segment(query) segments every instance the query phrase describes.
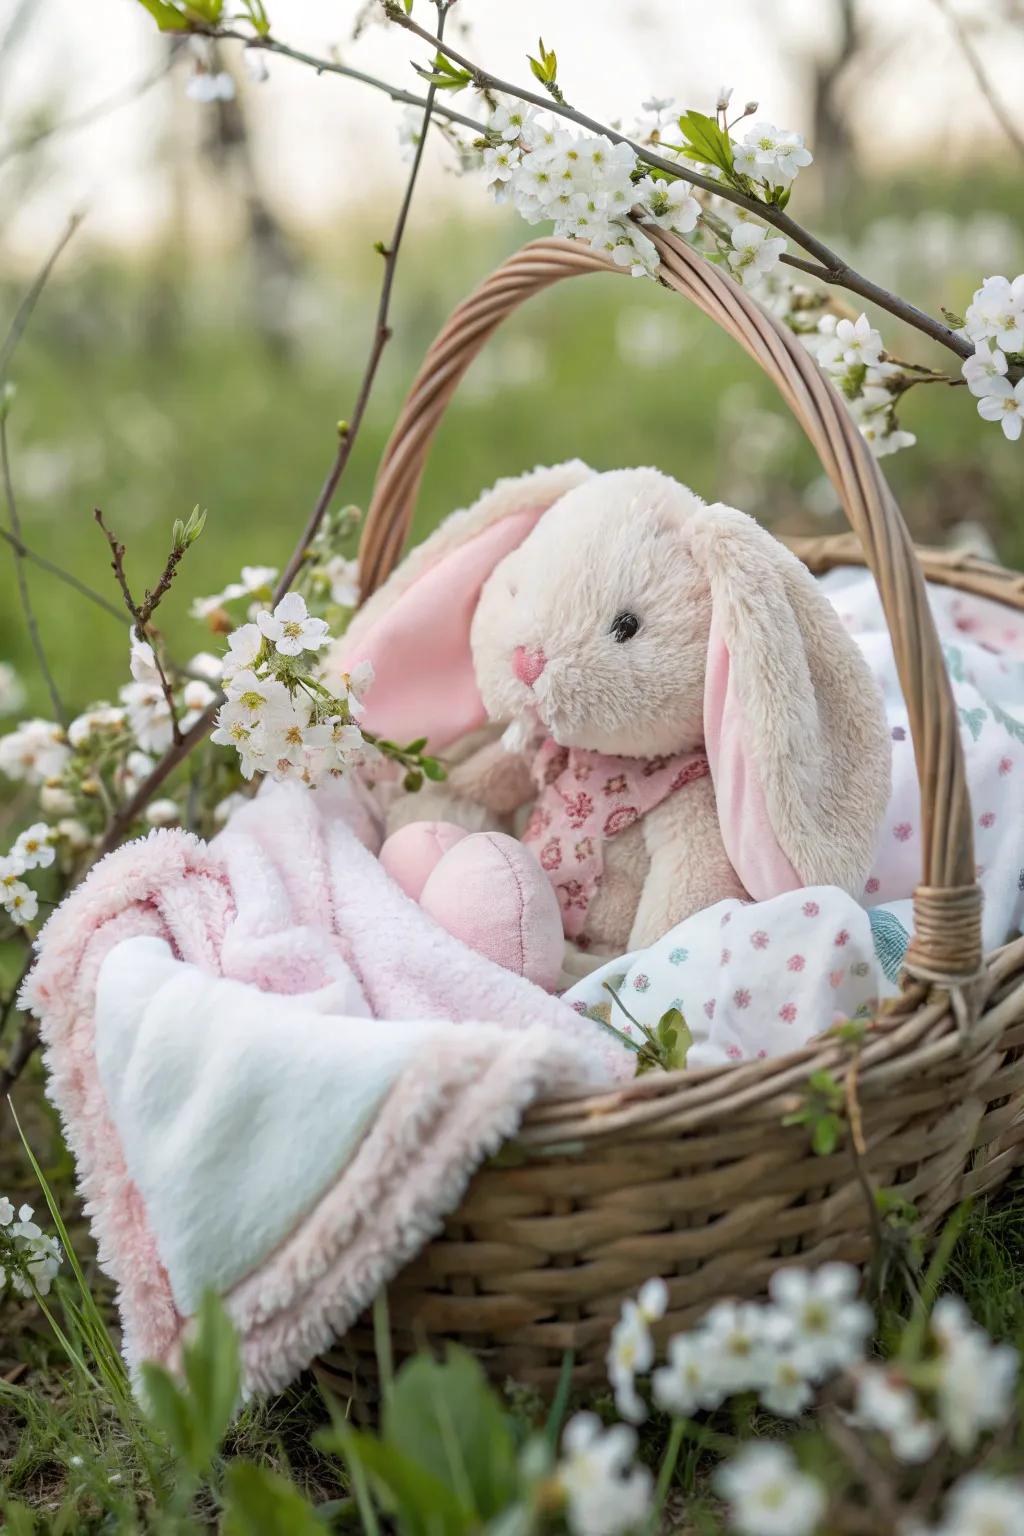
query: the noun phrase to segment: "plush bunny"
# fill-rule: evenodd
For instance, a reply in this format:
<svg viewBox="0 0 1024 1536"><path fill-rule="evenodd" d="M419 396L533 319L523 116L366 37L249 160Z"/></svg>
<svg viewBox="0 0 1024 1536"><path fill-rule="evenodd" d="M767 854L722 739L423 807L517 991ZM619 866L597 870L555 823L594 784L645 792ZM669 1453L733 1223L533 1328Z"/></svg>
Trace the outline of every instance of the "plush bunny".
<svg viewBox="0 0 1024 1536"><path fill-rule="evenodd" d="M763 899L806 884L832 884L860 893L890 789L889 738L879 691L860 652L801 562L747 516L721 505L707 506L693 493L653 468L596 474L577 461L500 482L470 509L455 514L413 552L361 610L346 637L343 665L370 659L376 678L367 700L369 726L397 740L423 736L451 765L447 783L397 800L389 814L391 831L428 817L471 831L514 831L523 837L502 910L516 908L515 883L536 880L539 867L556 894L566 935L580 951L605 955L646 946L688 915L731 895ZM472 857L473 837L447 851L434 841L428 863ZM401 880L404 854L392 864Z"/></svg>

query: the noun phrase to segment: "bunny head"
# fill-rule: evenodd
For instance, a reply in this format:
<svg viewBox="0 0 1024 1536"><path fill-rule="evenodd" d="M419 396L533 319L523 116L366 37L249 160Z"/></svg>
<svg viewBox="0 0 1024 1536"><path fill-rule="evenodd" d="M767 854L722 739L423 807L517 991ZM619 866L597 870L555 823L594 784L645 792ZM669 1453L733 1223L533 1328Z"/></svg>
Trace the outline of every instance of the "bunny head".
<svg viewBox="0 0 1024 1536"><path fill-rule="evenodd" d="M560 745L644 759L694 749L704 741L703 694L712 605L708 583L689 555L681 530L703 505L691 492L653 469L597 474L564 495L538 522L522 544L503 559L483 587L471 627L471 647L477 681L489 718L500 721L536 717Z"/></svg>
<svg viewBox="0 0 1024 1536"><path fill-rule="evenodd" d="M835 884L859 893L890 791L889 738L880 695L864 659L809 573L792 554L744 513L711 505L652 468L596 474L576 463L500 483L467 512L456 514L406 560L357 617L346 639L343 665L371 660L377 679L367 699L369 727L394 738L426 735L435 752L487 722L537 721L562 746L648 759L704 747L709 759L725 849L745 888L758 900L807 884Z"/></svg>

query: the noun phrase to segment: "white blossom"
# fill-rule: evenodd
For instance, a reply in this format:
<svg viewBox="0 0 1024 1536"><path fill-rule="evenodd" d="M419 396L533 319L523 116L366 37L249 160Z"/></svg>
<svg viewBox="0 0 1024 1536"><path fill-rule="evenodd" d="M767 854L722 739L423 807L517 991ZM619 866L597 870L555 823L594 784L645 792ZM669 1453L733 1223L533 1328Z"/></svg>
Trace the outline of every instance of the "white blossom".
<svg viewBox="0 0 1024 1536"><path fill-rule="evenodd" d="M174 800L169 798L155 800L149 803L144 812L145 818L149 825L157 828L173 825L180 821L181 815L179 808Z"/></svg>
<svg viewBox="0 0 1024 1536"><path fill-rule="evenodd" d="M1004 353L986 339L976 342L975 353L964 361L961 371L971 393L976 396L981 397L991 393L990 386L995 379L1007 372L1007 360Z"/></svg>
<svg viewBox="0 0 1024 1536"><path fill-rule="evenodd" d="M507 142L515 142L526 132L537 115L536 108L515 100L511 100L500 103L492 114L488 124L489 131Z"/></svg>
<svg viewBox="0 0 1024 1536"><path fill-rule="evenodd" d="M18 836L14 846L15 856L22 859L26 870L51 866L56 856L51 839L50 829L46 823L38 822L29 827Z"/></svg>
<svg viewBox="0 0 1024 1536"><path fill-rule="evenodd" d="M25 700L25 689L14 668L8 662L0 662L0 716L14 714L21 708Z"/></svg>
<svg viewBox="0 0 1024 1536"><path fill-rule="evenodd" d="M717 1361L718 1379L726 1395L758 1389L765 1378L769 1351L772 1346L768 1320L763 1310L754 1303L725 1301L715 1304L708 1312L700 1328L709 1354Z"/></svg>
<svg viewBox="0 0 1024 1536"><path fill-rule="evenodd" d="M691 232L696 226L700 213L700 205L690 193L687 184L680 180L673 181L657 180L645 176L634 188L636 200L644 210L642 216L643 222L683 234Z"/></svg>
<svg viewBox="0 0 1024 1536"><path fill-rule="evenodd" d="M225 71L212 72L205 69L197 69L190 76L185 87L185 93L188 98L201 103L207 104L219 101L232 101L236 95L234 82L230 74Z"/></svg>
<svg viewBox="0 0 1024 1536"><path fill-rule="evenodd" d="M755 284L776 266L786 247L785 238L770 236L766 226L743 220L733 227L730 238L733 249L728 256L729 263L744 285L750 286Z"/></svg>
<svg viewBox="0 0 1024 1536"><path fill-rule="evenodd" d="M60 777L71 756L62 728L56 723L39 719L29 719L0 739L0 771L12 780L24 780L31 784L40 784Z"/></svg>
<svg viewBox="0 0 1024 1536"><path fill-rule="evenodd" d="M1003 352L1018 352L1024 350L1024 273L1011 281L1003 276L991 276L985 279L974 295L972 303L967 309L964 328L967 336L976 342L991 338Z"/></svg>
<svg viewBox="0 0 1024 1536"><path fill-rule="evenodd" d="M265 53L263 50L253 45L248 45L243 50L242 56L245 69L249 79L255 84L265 83L269 78L270 73Z"/></svg>
<svg viewBox="0 0 1024 1536"><path fill-rule="evenodd" d="M859 1276L853 1265L829 1262L812 1273L799 1268L785 1268L776 1271L768 1285L774 1308L774 1316L780 1326L780 1339L785 1345L798 1372L815 1381L821 1381L830 1373L846 1368L863 1357L866 1341L872 1330L874 1319L870 1307L857 1299Z"/></svg>
<svg viewBox="0 0 1024 1536"><path fill-rule="evenodd" d="M978 413L984 419L991 422L999 422L1006 438L1011 441L1018 441L1022 432L1022 414L1024 410L1024 379L1019 380L1015 385L1011 385L1008 379L996 376L989 383L987 393L978 400Z"/></svg>
<svg viewBox="0 0 1024 1536"><path fill-rule="evenodd" d="M6 1227L10 1225L13 1220L15 1208L7 1196L0 1196L0 1227Z"/></svg>
<svg viewBox="0 0 1024 1536"><path fill-rule="evenodd" d="M56 830L59 836L66 841L73 851L80 851L91 845L93 839L87 827L80 820L73 818L63 818L57 823Z"/></svg>
<svg viewBox="0 0 1024 1536"><path fill-rule="evenodd" d="M26 864L23 856L15 848L7 856L0 858L0 903L6 902L8 892L13 890L22 884L21 877L26 872Z"/></svg>
<svg viewBox="0 0 1024 1536"><path fill-rule="evenodd" d="M675 1335L668 1343L668 1363L654 1371L652 1378L652 1390L655 1401L660 1408L674 1415L686 1417L701 1409L712 1409L720 1405L726 1394L717 1377L717 1364L699 1333Z"/></svg>
<svg viewBox="0 0 1024 1536"><path fill-rule="evenodd" d="M222 662L222 677L228 681L237 670L254 666L263 644L263 637L256 623L248 623L234 630L228 637L228 651Z"/></svg>
<svg viewBox="0 0 1024 1536"><path fill-rule="evenodd" d="M745 1536L811 1536L825 1511L827 1501L824 1488L817 1480L801 1472L791 1451L778 1443L750 1443L717 1472L716 1486L729 1503L732 1527Z"/></svg>
<svg viewBox="0 0 1024 1536"><path fill-rule="evenodd" d="M948 1495L942 1521L932 1536L1024 1536L1024 1483L1019 1479L978 1471L966 1475L955 1484Z"/></svg>
<svg viewBox="0 0 1024 1536"><path fill-rule="evenodd" d="M718 112L723 112L727 110L731 100L734 91L734 87L725 85L721 85L718 89L715 105Z"/></svg>
<svg viewBox="0 0 1024 1536"><path fill-rule="evenodd" d="M329 583L331 600L340 606L348 608L358 607L360 592L358 562L339 555L335 555L321 566L322 574Z"/></svg>
<svg viewBox="0 0 1024 1536"><path fill-rule="evenodd" d="M999 1427L1006 1422L1011 1412L1019 1365L1018 1353L1009 1345L992 1343L985 1331L972 1321L965 1305L958 1297L944 1296L936 1303L929 1323L939 1348L941 1372L936 1395L938 1414L953 1447L961 1453L972 1450L982 1432Z"/></svg>
<svg viewBox="0 0 1024 1536"><path fill-rule="evenodd" d="M303 651L317 651L328 640L328 626L324 620L309 616L305 601L300 594L292 592L286 595L271 613L261 612L257 618L257 625L262 635L271 641L281 655L299 656Z"/></svg>
<svg viewBox="0 0 1024 1536"><path fill-rule="evenodd" d="M19 885L12 888L5 897L4 905L13 922L19 926L24 926L34 920L38 911L38 897L32 889L25 885Z"/></svg>
<svg viewBox="0 0 1024 1536"><path fill-rule="evenodd" d="M575 1536L617 1536L635 1529L650 1514L652 1479L648 1469L632 1464L636 1446L636 1433L624 1424L605 1429L595 1414L584 1412L574 1416L565 1427L562 1443L562 1457L556 1470L555 1479L566 1501L568 1526Z"/></svg>
<svg viewBox="0 0 1024 1536"><path fill-rule="evenodd" d="M941 1440L941 1431L938 1425L926 1415L915 1394L902 1378L897 1370L871 1364L860 1369L857 1379L856 1416L860 1422L885 1433L893 1452L899 1460L909 1463L919 1463L929 1459Z"/></svg>
<svg viewBox="0 0 1024 1536"><path fill-rule="evenodd" d="M220 682L222 674L222 659L209 652L202 651L197 653L189 660L186 670L198 678L211 684Z"/></svg>
<svg viewBox="0 0 1024 1536"><path fill-rule="evenodd" d="M771 124L762 122L753 125L746 133L742 142L734 144L734 166L739 173L770 184L791 182L802 168L812 163L812 156L805 146L803 138L799 133L779 129Z"/></svg>
<svg viewBox="0 0 1024 1536"><path fill-rule="evenodd" d="M654 1362L654 1344L649 1325L664 1316L668 1298L667 1287L661 1279L650 1279L642 1288L636 1300L629 1299L624 1302L620 1317L612 1331L607 1359L608 1376L615 1392L617 1409L623 1417L639 1423L646 1417L646 1408L635 1387L635 1377L639 1374L647 1374Z"/></svg>
<svg viewBox="0 0 1024 1536"><path fill-rule="evenodd" d="M94 736L114 733L123 727L126 717L126 709L103 702L92 706L74 719L68 727L67 738L73 748L81 748Z"/></svg>
<svg viewBox="0 0 1024 1536"><path fill-rule="evenodd" d="M49 814L56 815L72 812L75 808L76 803L74 795L70 791L63 787L59 781L43 784L39 790L39 799L40 809Z"/></svg>

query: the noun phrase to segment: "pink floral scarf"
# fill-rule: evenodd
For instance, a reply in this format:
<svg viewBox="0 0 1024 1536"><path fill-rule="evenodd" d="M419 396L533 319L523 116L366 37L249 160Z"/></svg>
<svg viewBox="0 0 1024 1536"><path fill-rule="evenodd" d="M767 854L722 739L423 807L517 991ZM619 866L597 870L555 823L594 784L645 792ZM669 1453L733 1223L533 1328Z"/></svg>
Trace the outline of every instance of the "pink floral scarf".
<svg viewBox="0 0 1024 1536"><path fill-rule="evenodd" d="M663 758L643 759L598 754L579 749L566 749L549 739L539 749L532 767L539 794L522 839L536 854L553 885L559 900L566 936L586 948L584 929L588 908L601 883L603 867L603 843L626 829L673 793L710 772L703 751Z"/></svg>

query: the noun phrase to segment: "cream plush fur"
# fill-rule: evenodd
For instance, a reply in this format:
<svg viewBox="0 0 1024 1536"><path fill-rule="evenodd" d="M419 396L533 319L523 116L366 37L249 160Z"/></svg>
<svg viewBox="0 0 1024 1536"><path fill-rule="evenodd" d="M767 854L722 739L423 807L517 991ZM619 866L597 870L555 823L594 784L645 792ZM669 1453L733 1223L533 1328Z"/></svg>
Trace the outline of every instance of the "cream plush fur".
<svg viewBox="0 0 1024 1536"><path fill-rule="evenodd" d="M857 889L867 870L889 790L889 741L880 696L869 669L810 574L784 547L744 514L722 506L707 506L692 492L653 468L593 474L576 463L500 485L422 544L367 606L374 619L423 571L496 518L568 482L521 544L499 562L483 588L472 620L471 647L476 679L488 716L498 726L531 721L564 746L647 759L700 748L705 740L705 687L712 616L724 641L771 832L801 881ZM649 944L688 914L745 889L725 850L715 792L708 780L678 793L604 846L604 880L587 916L592 948L608 953ZM505 829L523 824L512 813L533 797L528 755L508 757L493 741L459 754L448 782L429 796L406 797L391 810L391 826L424 815ZM531 687L517 676L511 661L519 646L545 655L544 669ZM641 620L636 636L620 644L611 631L616 615L626 610Z"/></svg>

